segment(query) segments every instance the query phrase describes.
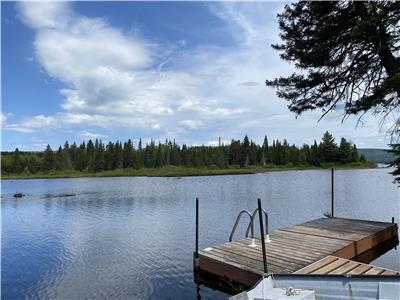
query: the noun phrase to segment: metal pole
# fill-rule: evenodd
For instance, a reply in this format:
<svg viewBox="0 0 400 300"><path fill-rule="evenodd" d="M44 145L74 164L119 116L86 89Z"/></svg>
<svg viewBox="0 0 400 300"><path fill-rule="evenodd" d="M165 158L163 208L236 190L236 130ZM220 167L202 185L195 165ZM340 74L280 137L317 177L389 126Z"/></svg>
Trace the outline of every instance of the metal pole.
<svg viewBox="0 0 400 300"><path fill-rule="evenodd" d="M331 216L333 219L334 215L334 168L331 168Z"/></svg>
<svg viewBox="0 0 400 300"><path fill-rule="evenodd" d="M267 266L267 262L265 244L264 228L263 224L262 211L261 200L262 199L258 198L258 208L260 224L261 240L262 245L263 263L264 269L264 273L268 273Z"/></svg>
<svg viewBox="0 0 400 300"><path fill-rule="evenodd" d="M395 219L393 216L391 219L391 223L394 224L395 223ZM397 250L397 246L395 246L394 249Z"/></svg>
<svg viewBox="0 0 400 300"><path fill-rule="evenodd" d="M196 245L195 251L196 259L198 256L198 247L199 231L199 200L197 196L196 199Z"/></svg>

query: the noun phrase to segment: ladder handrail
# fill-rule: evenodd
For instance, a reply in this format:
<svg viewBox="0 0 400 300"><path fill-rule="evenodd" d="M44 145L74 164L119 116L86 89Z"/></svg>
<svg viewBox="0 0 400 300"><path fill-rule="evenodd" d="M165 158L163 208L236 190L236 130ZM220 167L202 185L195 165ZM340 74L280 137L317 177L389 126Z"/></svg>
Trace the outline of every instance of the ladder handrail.
<svg viewBox="0 0 400 300"><path fill-rule="evenodd" d="M247 228L246 233L246 239L248 236L248 234L250 230L250 227L252 227L252 238L254 237L254 233L253 235L254 230L253 226L254 218L255 218L258 211L258 208L256 208L251 216L251 220ZM266 220L265 225L265 234L268 235L269 233L268 219L268 215L266 211L262 208L262 210L264 214Z"/></svg>
<svg viewBox="0 0 400 300"><path fill-rule="evenodd" d="M250 218L250 222L246 231L246 237L248 236L248 232L251 228L251 235L253 239L254 237L254 231L252 219L252 216L249 211L245 210L242 210L238 215L237 217L234 225L229 238L229 242L232 242L232 239L235 231L237 227L241 217L244 213L248 215Z"/></svg>

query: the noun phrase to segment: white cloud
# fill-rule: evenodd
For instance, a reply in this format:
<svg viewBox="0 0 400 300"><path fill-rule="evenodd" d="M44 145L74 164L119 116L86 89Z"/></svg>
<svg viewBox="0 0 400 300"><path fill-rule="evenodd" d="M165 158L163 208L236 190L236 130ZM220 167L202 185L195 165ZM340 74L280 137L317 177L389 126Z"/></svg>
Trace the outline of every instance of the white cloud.
<svg viewBox="0 0 400 300"><path fill-rule="evenodd" d="M179 139L183 142L201 143L207 140L213 140L220 136L224 139L242 138L245 133L261 142L265 132L272 138L287 138L292 143L311 142L328 129L335 134L351 137L355 141L372 145L370 135L382 136L376 121L367 114L368 123L355 131L355 119L351 118L344 124L340 124L340 117L332 116L317 123L320 112L309 113L297 119L288 110L284 101L276 97L274 89L266 88L263 80L291 72L293 67L280 60L278 54L268 45L279 41L275 14L285 5L281 3L243 3L229 2L209 4L210 10L223 21L237 42L235 46L225 47L205 44L192 48L187 47L190 43L182 40L176 45L160 45L113 27L103 19L86 17L75 13L69 3L52 2L40 3L23 2L18 4L21 20L36 31L35 43L36 59L47 73L66 85L60 92L64 99L59 112L49 116L42 115L24 119L17 123L6 125L10 129L28 132L46 127L57 128L72 128L79 132L90 133L85 129L96 127L96 132L103 129L120 128L139 129L146 134L143 138L151 138L156 134L162 139L167 136ZM196 130L201 134L193 138L191 130Z"/></svg>
<svg viewBox="0 0 400 300"><path fill-rule="evenodd" d="M2 129L9 130L22 133L31 133L35 131L35 130L29 128L21 127L20 125L16 124L6 124Z"/></svg>
<svg viewBox="0 0 400 300"><path fill-rule="evenodd" d="M106 140L110 138L106 135L98 133L91 132L86 130L79 132L80 138L81 136L84 140L88 140L90 139L94 140L97 139L101 139Z"/></svg>
<svg viewBox="0 0 400 300"><path fill-rule="evenodd" d="M201 93L212 78L206 80L185 70L171 70L162 73L161 68L152 68L154 56L161 55L154 45L110 26L102 19L88 18L75 14L67 4L32 3L24 2L19 5L22 20L37 31L34 44L38 61L49 75L66 83L68 87L59 91L65 98L61 106L64 111L58 113L59 124L106 126L110 124L124 126L142 126L154 130L170 127L181 119L185 120L191 113L206 118L220 118L242 114L246 109L221 107L217 101L209 100ZM190 102L190 109L181 109ZM180 42L180 47L185 47L186 43ZM192 103L189 99L198 99ZM166 58L167 62L172 58Z"/></svg>
<svg viewBox="0 0 400 300"><path fill-rule="evenodd" d="M38 115L30 117L29 117L22 119L19 123L15 123L7 124L6 121L7 119L4 120L4 129L9 130L25 133L28 133L33 132L36 130L51 126L55 126L56 124L56 119L51 116Z"/></svg>
<svg viewBox="0 0 400 300"><path fill-rule="evenodd" d="M101 126L105 125L136 126L140 123L142 127L147 127L151 130L170 127L181 119L185 120L190 112L181 110L179 115L175 114L190 99L199 99L191 106L190 111L206 118L219 118L241 114L245 109L222 107L217 101L209 100L202 93L208 81L185 70L177 70L161 71L161 68L154 68L154 57L164 55L158 46L132 35L126 34L98 18L88 18L74 13L67 4L45 3L40 4L24 2L19 5L23 21L37 31L34 44L38 61L49 75L65 83L68 87L59 91L65 98L61 106L64 111L57 113L61 124ZM186 43L180 42L182 48Z"/></svg>
<svg viewBox="0 0 400 300"><path fill-rule="evenodd" d="M56 1L38 2L21 2L17 3L19 10L20 14L19 16L22 21L29 26L36 29L49 28L62 28L66 27L69 22L72 13L69 9L68 4L65 2Z"/></svg>
<svg viewBox="0 0 400 300"><path fill-rule="evenodd" d="M203 122L199 120L183 120L185 121L181 121L179 124L183 126L184 128L192 130L196 130L203 126Z"/></svg>
<svg viewBox="0 0 400 300"><path fill-rule="evenodd" d="M226 145L230 144L231 141L229 140L220 140L222 141L216 140L210 140L212 141L207 141L205 145L210 146L219 146L220 142L221 144L222 145Z"/></svg>
<svg viewBox="0 0 400 300"><path fill-rule="evenodd" d="M2 127L6 124L8 117L6 113L5 115L2 111L0 114L0 123Z"/></svg>

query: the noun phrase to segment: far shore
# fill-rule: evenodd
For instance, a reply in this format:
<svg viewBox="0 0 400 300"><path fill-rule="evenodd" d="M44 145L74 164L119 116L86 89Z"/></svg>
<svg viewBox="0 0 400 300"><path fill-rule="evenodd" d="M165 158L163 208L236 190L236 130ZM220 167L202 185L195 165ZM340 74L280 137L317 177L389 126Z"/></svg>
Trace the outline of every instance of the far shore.
<svg viewBox="0 0 400 300"><path fill-rule="evenodd" d="M1 180L29 179L69 178L92 177L175 177L198 176L234 175L252 174L268 172L306 170L320 170L333 168L338 169L362 169L375 168L378 166L374 163L369 162L361 164L362 163L343 165L326 165L318 167L314 166L293 166L289 165L279 166L256 166L242 167L234 166L225 168L211 167L186 167L168 166L157 168L149 168L135 169L129 168L98 172L92 173L94 172L68 170L64 171L54 171L46 173L39 173L31 174L27 173L17 174L2 174Z"/></svg>

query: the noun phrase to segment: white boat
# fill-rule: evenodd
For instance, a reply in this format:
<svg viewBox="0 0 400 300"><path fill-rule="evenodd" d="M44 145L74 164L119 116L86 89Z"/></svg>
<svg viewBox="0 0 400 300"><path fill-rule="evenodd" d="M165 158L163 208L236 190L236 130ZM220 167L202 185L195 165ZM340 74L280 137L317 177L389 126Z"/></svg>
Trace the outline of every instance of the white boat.
<svg viewBox="0 0 400 300"><path fill-rule="evenodd" d="M333 276L287 275L278 275L273 277L269 276L260 281L250 290L228 298L231 300L286 300L292 299L299 300L336 300L340 299L347 300L400 300L400 278L398 275L394 276Z"/></svg>
<svg viewBox="0 0 400 300"><path fill-rule="evenodd" d="M316 300L315 293L313 290L303 289L297 289L290 287L284 288L277 286L276 282L269 276L260 281L254 288L250 290L231 297L228 299L233 300L273 300L312 300Z"/></svg>

